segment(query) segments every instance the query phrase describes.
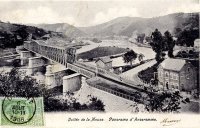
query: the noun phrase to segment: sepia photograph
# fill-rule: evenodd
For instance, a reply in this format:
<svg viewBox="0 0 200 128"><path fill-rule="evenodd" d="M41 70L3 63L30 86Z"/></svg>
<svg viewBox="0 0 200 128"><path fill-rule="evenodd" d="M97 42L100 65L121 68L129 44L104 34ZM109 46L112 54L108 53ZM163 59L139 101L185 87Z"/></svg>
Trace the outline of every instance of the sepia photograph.
<svg viewBox="0 0 200 128"><path fill-rule="evenodd" d="M61 118L57 118L57 114L64 114L62 118L65 122L63 125L71 122L86 121L77 117L83 113L95 115L101 114L101 118L110 113L121 113L121 118L109 117L105 119L96 117L92 117L91 119L85 118L92 122L102 122L106 120L109 122L118 121L125 125L127 121L141 121L144 125L147 122L159 121L150 116L156 114L164 115L167 114L179 115L184 114L198 116L200 109L199 58L200 46L199 21L200 7L199 0L120 0L122 1L112 0L73 1L67 0L32 0L28 1L22 0L0 0L0 114L0 125L5 126L49 126L48 119L53 118L59 121ZM169 126L178 124L182 121L178 119L171 120L164 117L160 124L163 126ZM66 117L67 113L71 114L75 114L77 118ZM149 118L135 117L146 113ZM122 113L127 113L135 118L128 118ZM58 123L61 127L62 123ZM98 123L94 126L99 126Z"/></svg>

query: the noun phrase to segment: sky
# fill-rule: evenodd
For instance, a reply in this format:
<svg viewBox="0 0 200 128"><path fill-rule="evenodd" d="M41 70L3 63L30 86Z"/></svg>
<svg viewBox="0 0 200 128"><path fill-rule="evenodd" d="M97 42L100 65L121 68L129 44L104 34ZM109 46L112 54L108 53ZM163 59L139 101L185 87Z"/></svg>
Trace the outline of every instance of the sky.
<svg viewBox="0 0 200 128"><path fill-rule="evenodd" d="M108 0L110 1L105 0L97 1L98 0L86 1L80 1L76 0L72 1L60 0L31 0L27 1L11 0L0 0L0 20L6 22L25 24L37 24L46 23L50 24L57 23L67 23L78 27L82 27L91 26L103 23L111 20L118 17L122 17L126 16L133 17L143 17L147 18L161 16L173 13L180 12L190 13L191 12L200 12L200 7L199 0L120 0Z"/></svg>

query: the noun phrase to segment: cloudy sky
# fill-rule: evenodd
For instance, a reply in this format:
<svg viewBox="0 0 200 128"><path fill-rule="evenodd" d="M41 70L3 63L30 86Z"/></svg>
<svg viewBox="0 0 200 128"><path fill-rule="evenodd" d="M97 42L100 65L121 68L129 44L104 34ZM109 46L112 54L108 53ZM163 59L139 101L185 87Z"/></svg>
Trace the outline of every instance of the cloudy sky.
<svg viewBox="0 0 200 128"><path fill-rule="evenodd" d="M54 0L48 0L44 1L40 0L25 2L27 1L12 0L14 1L8 0L0 0L0 20L6 22L8 21L18 23L26 24L53 23L68 23L75 26L90 26L106 22L115 18L120 17L126 16L135 17L155 17L177 12L200 12L199 0L130 0L120 0L122 1L117 0L113 0L105 1L107 0L99 1L94 0L92 1L82 1L74 0L76 1Z"/></svg>

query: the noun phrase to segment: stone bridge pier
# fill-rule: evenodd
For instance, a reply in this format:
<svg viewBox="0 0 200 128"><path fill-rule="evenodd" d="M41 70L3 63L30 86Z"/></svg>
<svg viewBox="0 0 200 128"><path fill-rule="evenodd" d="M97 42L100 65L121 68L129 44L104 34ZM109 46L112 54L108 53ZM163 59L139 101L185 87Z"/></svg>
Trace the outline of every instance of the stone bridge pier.
<svg viewBox="0 0 200 128"><path fill-rule="evenodd" d="M81 88L82 80L81 81L82 76L78 73L74 73L74 74L66 76L63 77L63 95L64 95L68 92L73 92L77 91Z"/></svg>
<svg viewBox="0 0 200 128"><path fill-rule="evenodd" d="M52 71L52 65L47 65L49 66L46 66L45 80L45 84L48 89L52 88L58 85L56 83L55 75Z"/></svg>
<svg viewBox="0 0 200 128"><path fill-rule="evenodd" d="M45 69L41 69L45 67L43 67L45 64L44 58L43 60L41 57L30 57L32 58L28 58L28 64L27 71L27 75L33 75L35 72L40 71Z"/></svg>
<svg viewBox="0 0 200 128"><path fill-rule="evenodd" d="M23 52L24 46L22 45L16 47L16 51L19 55L22 50Z"/></svg>
<svg viewBox="0 0 200 128"><path fill-rule="evenodd" d="M29 60L27 59L33 56L33 55L34 54L29 51L20 51L19 54L20 52L21 65L23 66L27 65Z"/></svg>

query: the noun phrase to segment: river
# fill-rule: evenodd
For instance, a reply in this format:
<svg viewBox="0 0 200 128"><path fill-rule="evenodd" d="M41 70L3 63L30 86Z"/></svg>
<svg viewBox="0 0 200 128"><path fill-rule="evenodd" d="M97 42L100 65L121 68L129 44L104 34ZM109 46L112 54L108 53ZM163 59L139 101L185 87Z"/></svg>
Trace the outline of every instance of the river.
<svg viewBox="0 0 200 128"><path fill-rule="evenodd" d="M77 50L77 53L80 53L88 51L97 47L104 46L114 46L124 48L128 48L133 50L137 53L141 53L145 55L144 56L148 59L151 59L155 57L155 52L150 48L144 47L140 47L135 44L128 42L130 41L122 40L102 40L102 42L100 43L95 43L90 41L90 43L89 41L90 45L83 46L83 47Z"/></svg>
<svg viewBox="0 0 200 128"><path fill-rule="evenodd" d="M112 46L124 48L128 48L133 50L134 51L139 54L141 53L145 56L144 59L144 60L148 59L152 59L155 58L155 52L150 48L144 47L140 47L133 43L128 42L130 41L122 40L102 40L102 42L100 43L96 43L89 41L85 40L85 42L89 42L91 44L89 45L84 46L76 51L78 52L76 53L80 53L88 51L93 49L97 47L108 46ZM124 61L122 57L118 57L111 60L113 61L112 64L114 66L120 66L127 65ZM133 63L137 63L139 62L137 58ZM90 64L95 65L95 63L94 62L90 62Z"/></svg>

